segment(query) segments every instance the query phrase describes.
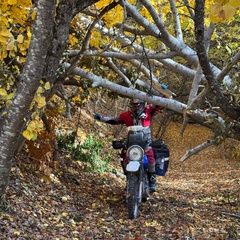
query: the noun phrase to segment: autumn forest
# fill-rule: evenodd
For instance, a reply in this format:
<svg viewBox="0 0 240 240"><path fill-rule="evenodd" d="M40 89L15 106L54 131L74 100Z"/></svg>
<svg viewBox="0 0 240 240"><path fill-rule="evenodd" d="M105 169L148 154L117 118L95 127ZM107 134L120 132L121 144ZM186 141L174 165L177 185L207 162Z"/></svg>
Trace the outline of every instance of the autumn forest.
<svg viewBox="0 0 240 240"><path fill-rule="evenodd" d="M0 4L0 215L0 239L73 239L122 239L126 240L165 239L240 239L240 101L240 52L239 44L240 0L234 0L87 0L52 0L2 0ZM154 116L151 128L153 140L162 139L170 150L169 167L165 176L157 176L157 189L146 202L140 204L138 217L133 220L128 217L126 203L126 179L120 163L120 152L112 147L112 141L125 138L127 133L125 125L110 125L94 119L94 115L117 117L120 113L129 109L129 103L132 97L163 108Z"/></svg>

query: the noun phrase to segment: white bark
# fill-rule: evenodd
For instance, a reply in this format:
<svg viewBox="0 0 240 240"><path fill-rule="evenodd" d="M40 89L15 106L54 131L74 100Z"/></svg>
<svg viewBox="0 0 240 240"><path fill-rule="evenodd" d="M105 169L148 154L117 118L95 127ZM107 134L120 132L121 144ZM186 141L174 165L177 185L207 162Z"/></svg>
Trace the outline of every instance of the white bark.
<svg viewBox="0 0 240 240"><path fill-rule="evenodd" d="M184 156L180 159L180 162L182 162L186 160L193 155L194 155L203 150L216 143L216 139L212 138L214 139L210 139L199 145L192 149L188 150Z"/></svg>
<svg viewBox="0 0 240 240"><path fill-rule="evenodd" d="M186 109L186 105L182 103L172 99L168 99L157 96L150 96L146 93L132 88L121 86L115 83L109 81L91 73L84 70L80 68L75 68L73 71L74 74L82 77L86 79L92 83L92 87L102 87L108 89L113 92L115 92L119 94L124 95L130 98L136 97L148 102L150 102L154 104L163 106L164 107L172 110L176 112L181 113ZM70 64L65 64L65 68L68 69L70 66Z"/></svg>
<svg viewBox="0 0 240 240"><path fill-rule="evenodd" d="M1 123L0 146L0 199L3 194L8 184L11 167L13 159L24 124L24 119L26 116L40 82L42 78L43 71L48 48L51 42L51 38L52 34L55 4L55 1L39 0L38 3L38 10L35 25L27 59L19 84L11 105L9 109L7 109L7 114Z"/></svg>

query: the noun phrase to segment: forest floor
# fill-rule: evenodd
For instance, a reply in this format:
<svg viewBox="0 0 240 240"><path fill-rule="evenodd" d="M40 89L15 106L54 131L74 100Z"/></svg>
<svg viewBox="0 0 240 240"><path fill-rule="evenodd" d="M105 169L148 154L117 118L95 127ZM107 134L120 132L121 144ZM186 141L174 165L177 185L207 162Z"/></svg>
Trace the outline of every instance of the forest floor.
<svg viewBox="0 0 240 240"><path fill-rule="evenodd" d="M140 205L139 217L135 220L129 220L127 212L124 188L126 183L120 167L119 161L114 161L110 164L117 169L117 174L112 172L97 173L90 173L83 171L83 166L75 161L62 162L62 171L55 175L51 182L46 183L37 176L32 174L22 166L17 164L13 169L9 186L6 193L5 200L0 207L0 239L65 240L65 239L80 240L102 239L137 240L208 239L214 240L225 239L240 239L240 161L235 159L228 159L224 153L224 149L218 149L211 147L194 156L182 163L179 160L187 150L206 140L210 133L204 128L194 124L188 126L183 137L179 136L181 124L171 122L164 139L171 152L170 165L166 176L157 178L158 191L151 196L150 200Z"/></svg>

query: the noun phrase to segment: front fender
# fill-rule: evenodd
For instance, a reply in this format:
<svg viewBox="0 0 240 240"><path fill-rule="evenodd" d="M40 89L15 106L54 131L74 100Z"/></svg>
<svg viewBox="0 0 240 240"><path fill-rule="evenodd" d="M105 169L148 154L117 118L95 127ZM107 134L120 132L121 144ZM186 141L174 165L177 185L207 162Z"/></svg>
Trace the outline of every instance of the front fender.
<svg viewBox="0 0 240 240"><path fill-rule="evenodd" d="M139 170L140 164L138 161L131 161L127 164L126 169L126 171L131 172L137 172Z"/></svg>

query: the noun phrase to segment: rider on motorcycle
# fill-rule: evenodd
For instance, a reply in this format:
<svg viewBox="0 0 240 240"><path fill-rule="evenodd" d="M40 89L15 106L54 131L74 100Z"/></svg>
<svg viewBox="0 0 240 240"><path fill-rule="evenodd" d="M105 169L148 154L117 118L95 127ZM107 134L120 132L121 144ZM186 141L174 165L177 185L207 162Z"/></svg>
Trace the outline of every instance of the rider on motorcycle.
<svg viewBox="0 0 240 240"><path fill-rule="evenodd" d="M152 119L152 116L158 111L164 108L160 106L154 106L151 104L147 104L142 100L134 98L135 99L131 99L130 104L130 109L126 111L121 113L118 117L114 118L110 117L102 116L99 113L95 114L94 119L110 124L114 125L121 124L125 124L126 126L141 125L144 127L147 127L145 131L146 141L148 143L145 148L146 152L144 153L147 155L148 161L148 175L151 193L156 191L156 183L155 160L154 155L151 145L150 147L151 139L151 132L150 128ZM127 159L124 159L125 166L127 163Z"/></svg>

